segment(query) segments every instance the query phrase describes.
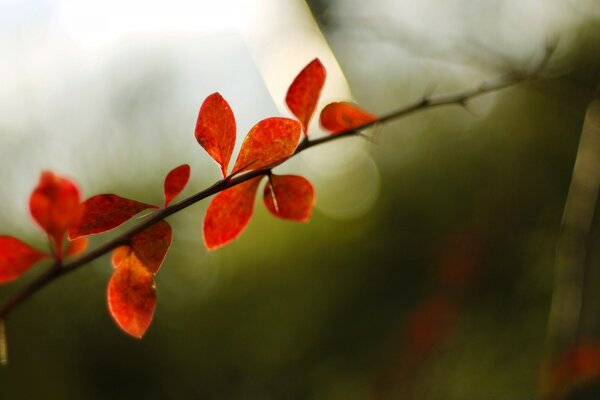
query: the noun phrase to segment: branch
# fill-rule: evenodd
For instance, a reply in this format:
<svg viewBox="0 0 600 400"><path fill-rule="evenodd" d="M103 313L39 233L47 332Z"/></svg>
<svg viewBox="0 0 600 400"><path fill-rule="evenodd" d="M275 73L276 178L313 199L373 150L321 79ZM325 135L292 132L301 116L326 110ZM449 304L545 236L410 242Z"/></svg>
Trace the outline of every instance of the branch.
<svg viewBox="0 0 600 400"><path fill-rule="evenodd" d="M269 175L273 166L252 171L234 177L230 176L215 183L211 186L183 200L158 211L124 233L77 259L59 266L54 265L42 275L18 292L0 308L0 323L7 318L11 311L41 289L59 277L76 270L108 253L119 246L128 244L133 236L160 221L206 198L258 176ZM543 57L536 67L528 71L515 71L485 82L474 88L452 94L436 96L425 96L420 100L387 114L382 115L376 120L336 134L312 140L306 138L299 143L294 156L309 148L332 141L352 136L359 136L362 130L397 119L411 113L445 105L464 105L473 98L538 78L540 73L546 66L556 47L555 43L547 46Z"/></svg>
<svg viewBox="0 0 600 400"><path fill-rule="evenodd" d="M484 82L478 86L461 92L443 95L433 96L426 95L421 99L389 113L381 116L376 120L370 122L342 132L333 136L329 136L313 140L306 140L300 143L296 153L311 147L344 137L358 135L362 130L394 120L412 113L441 106L450 105L454 105L465 106L471 99L507 88L512 86L539 78L540 73L545 69L550 59L556 48L556 42L552 42L547 45L543 56L539 63L530 71L515 71Z"/></svg>
<svg viewBox="0 0 600 400"><path fill-rule="evenodd" d="M573 342L581 332L584 303L584 294L589 245L588 240L591 232L600 189L600 95L588 106L582 129L568 193L566 198L560 232L556 247L555 266L555 280L549 317L547 339L550 352L556 352L564 349L566 345Z"/></svg>

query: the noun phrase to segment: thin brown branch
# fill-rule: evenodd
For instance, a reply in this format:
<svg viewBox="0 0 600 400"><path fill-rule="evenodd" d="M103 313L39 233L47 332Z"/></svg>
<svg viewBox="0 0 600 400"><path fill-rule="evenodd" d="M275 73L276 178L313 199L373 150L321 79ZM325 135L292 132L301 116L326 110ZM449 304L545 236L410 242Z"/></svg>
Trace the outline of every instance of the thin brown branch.
<svg viewBox="0 0 600 400"><path fill-rule="evenodd" d="M6 319L11 311L48 284L64 274L74 271L107 254L117 247L128 243L133 236L160 221L206 198L258 176L267 175L271 172L271 167L252 171L238 175L228 177L215 183L211 186L183 200L158 211L124 233L75 260L64 264L60 268L52 267L7 301L0 309L0 320ZM520 72L516 71L483 83L475 88L452 94L433 96L426 95L420 100L384 115L369 123L332 135L312 140L306 138L301 141L294 154L295 155L309 148L329 142L351 136L359 136L363 130L378 125L394 120L412 113L445 105L462 105L473 98L509 87L538 77L540 72L545 68L555 48L554 44L547 47L543 58L535 68L528 72Z"/></svg>
<svg viewBox="0 0 600 400"><path fill-rule="evenodd" d="M6 334L6 330L5 321L2 319L0 319L0 366L6 366L8 363L8 352Z"/></svg>
<svg viewBox="0 0 600 400"><path fill-rule="evenodd" d="M585 282L585 273L587 262L588 242L597 205L600 186L600 96L591 102L587 110L576 156L569 189L564 208L560 235L557 242L555 262L555 280L548 324L548 345L550 353L562 350L567 344L575 341L581 329Z"/></svg>
<svg viewBox="0 0 600 400"><path fill-rule="evenodd" d="M341 137L357 135L362 130L394 120L412 113L441 106L452 105L464 106L468 101L480 96L501 90L528 81L536 79L547 65L556 47L556 43L552 43L547 46L543 57L539 63L530 71L514 71L491 80L484 82L477 87L456 93L434 96L426 95L421 99L389 113L382 115L378 119L354 128L342 132L333 136L329 136L314 140L301 142L296 152L297 153L311 147L335 140Z"/></svg>

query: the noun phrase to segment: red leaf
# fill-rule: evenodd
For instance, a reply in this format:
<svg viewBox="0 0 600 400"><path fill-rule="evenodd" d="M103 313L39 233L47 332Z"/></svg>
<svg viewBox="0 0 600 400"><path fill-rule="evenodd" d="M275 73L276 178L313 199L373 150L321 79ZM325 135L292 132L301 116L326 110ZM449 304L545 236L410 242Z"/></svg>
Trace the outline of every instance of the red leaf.
<svg viewBox="0 0 600 400"><path fill-rule="evenodd" d="M310 218L314 202L314 190L312 184L306 179L300 176L290 175L272 175L264 190L264 203L268 210L274 215L280 218L301 222L308 222Z"/></svg>
<svg viewBox="0 0 600 400"><path fill-rule="evenodd" d="M115 248L113 251L111 259L111 262L114 268L116 268L120 265L122 261L126 259L132 251L132 247L125 245Z"/></svg>
<svg viewBox="0 0 600 400"><path fill-rule="evenodd" d="M156 304L156 296L153 275L139 259L134 252L130 252L128 256L123 259L113 274L108 286L107 298L109 310L111 315L119 327L128 334L136 338L140 338L144 335L152 320Z"/></svg>
<svg viewBox="0 0 600 400"><path fill-rule="evenodd" d="M593 381L600 381L600 343L591 342L582 342L574 344L568 348L552 363L550 373L550 381L547 382L549 391L558 396L560 394L589 383Z"/></svg>
<svg viewBox="0 0 600 400"><path fill-rule="evenodd" d="M172 239L172 231L170 225L165 221L160 221L150 227L134 236L131 241L131 246L119 246L113 252L111 262L116 269L128 256L129 258L131 251L135 251L137 258L142 262L149 272L156 274L164 260Z"/></svg>
<svg viewBox="0 0 600 400"><path fill-rule="evenodd" d="M219 193L210 203L204 221L203 231L205 244L208 250L213 250L226 244L236 239L247 226L252 216L254 201L258 185L262 177L259 176Z"/></svg>
<svg viewBox="0 0 600 400"><path fill-rule="evenodd" d="M377 116L374 115L363 110L354 104L346 102L336 102L328 105L321 111L320 118L320 123L322 127L332 132L333 135L377 120Z"/></svg>
<svg viewBox="0 0 600 400"><path fill-rule="evenodd" d="M255 170L275 166L293 155L298 143L300 136L300 124L296 121L286 118L273 117L260 121L253 127L245 138L239 154L234 166L234 173Z"/></svg>
<svg viewBox="0 0 600 400"><path fill-rule="evenodd" d="M170 246L172 235L172 231L170 225L164 220L158 222L145 230L137 234L132 238L131 245L139 258L143 262L150 272L155 274L159 269L163 261Z"/></svg>
<svg viewBox="0 0 600 400"><path fill-rule="evenodd" d="M165 179L164 184L164 193L165 197L164 206L167 207L172 200L184 189L189 180L190 176L190 166L186 163L175 168L168 173Z"/></svg>
<svg viewBox="0 0 600 400"><path fill-rule="evenodd" d="M82 214L78 223L69 230L69 237L72 239L83 236L104 232L114 228L125 222L140 212L146 209L158 207L128 199L112 194L102 194L93 197L85 201L82 205Z"/></svg>
<svg viewBox="0 0 600 400"><path fill-rule="evenodd" d="M76 256L82 253L87 249L88 243L89 242L87 238L78 238L69 242L68 246L65 252L65 255L71 257Z"/></svg>
<svg viewBox="0 0 600 400"><path fill-rule="evenodd" d="M0 236L0 283L8 282L17 278L28 270L29 268L42 259L49 256L41 252L16 238L9 236Z"/></svg>
<svg viewBox="0 0 600 400"><path fill-rule="evenodd" d="M58 258L60 258L62 249L62 240L67 230L77 221L79 216L80 194L77 185L71 180L66 178L60 177L49 171L44 171L41 176L38 185L31 194L29 202L30 211L33 218L37 223L48 235L52 240Z"/></svg>
<svg viewBox="0 0 600 400"><path fill-rule="evenodd" d="M315 59L303 69L293 81L288 90L286 97L286 102L289 108L295 116L299 119L302 124L305 134L308 135L308 126L311 118L316 106L323 86L325 81L326 72L324 67L318 59Z"/></svg>
<svg viewBox="0 0 600 400"><path fill-rule="evenodd" d="M219 93L213 93L205 99L200 109L195 131L195 136L198 142L221 167L224 178L227 174L227 169L235 143L236 137L236 125L233 113L229 105Z"/></svg>

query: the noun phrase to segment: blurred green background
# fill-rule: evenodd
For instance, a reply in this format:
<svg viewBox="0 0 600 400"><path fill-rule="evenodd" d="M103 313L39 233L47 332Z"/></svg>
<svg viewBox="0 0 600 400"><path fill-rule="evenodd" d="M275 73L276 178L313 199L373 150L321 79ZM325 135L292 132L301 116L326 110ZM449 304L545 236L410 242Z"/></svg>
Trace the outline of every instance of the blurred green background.
<svg viewBox="0 0 600 400"><path fill-rule="evenodd" d="M308 5L347 79L356 101L369 111L384 114L429 92L441 93L470 88L489 77L536 64L548 40L559 38L559 46L542 79L469 102L468 108L450 107L418 113L374 130L374 143L355 138L322 147L282 168L311 178L317 189L317 205L310 224L296 224L273 219L257 199L254 218L240 240L209 254L202 244L201 221L208 202L199 203L170 218L175 239L157 280L158 308L146 338L138 342L121 333L106 311L105 290L112 270L106 257L53 283L15 311L8 320L10 366L0 369L0 399L399 399L537 399L540 364L545 354L548 316L553 286L556 244L585 112L600 81L600 7L596 1L567 1L560 5L539 1L372 1L310 1ZM191 194L218 179L218 169L192 138L196 114L203 97L218 90L229 100L237 116L239 138L258 119L280 113L269 87L250 36L229 26L174 35L167 26L85 47L73 32L60 29L61 11L77 2L28 1L0 3L4 70L0 83L0 177L1 187L0 234L14 234L41 248L44 240L27 215L27 199L41 169L49 168L80 181L85 196L112 192L142 201L161 203L162 178L172 167L188 161L192 166L192 181L184 194ZM581 336L600 337L599 301L594 284L600 284L598 216L589 239L589 273ZM5 299L40 273L39 266L16 282L0 287L0 299ZM183 0L171 6L193 17L209 10L209 2L188 11ZM264 11L261 7L284 7L256 0L243 12ZM306 16L305 4L289 1L289 12ZM286 72L285 88L310 57ZM94 28L96 34L113 25L105 19ZM92 246L104 243L113 233L92 239ZM236 2L224 2L223 11L227 16ZM143 25L125 18L124 27ZM276 70L292 66L267 65ZM90 21L74 19L89 28ZM122 12L115 2L114 16Z"/></svg>

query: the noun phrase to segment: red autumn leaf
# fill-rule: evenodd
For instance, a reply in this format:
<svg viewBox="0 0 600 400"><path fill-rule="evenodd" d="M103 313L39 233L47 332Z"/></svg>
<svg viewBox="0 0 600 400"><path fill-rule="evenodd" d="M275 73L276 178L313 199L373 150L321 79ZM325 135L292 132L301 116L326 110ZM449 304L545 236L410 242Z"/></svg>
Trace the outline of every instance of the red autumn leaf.
<svg viewBox="0 0 600 400"><path fill-rule="evenodd" d="M247 226L251 218L258 185L262 177L259 176L219 193L210 203L204 220L203 231L205 244L208 250L213 250L226 244L236 239Z"/></svg>
<svg viewBox="0 0 600 400"><path fill-rule="evenodd" d="M124 246L120 246L113 250L112 256L111 258L111 262L114 268L116 268L120 265L122 261L126 259L132 251L133 251L131 247L126 245L122 245Z"/></svg>
<svg viewBox="0 0 600 400"><path fill-rule="evenodd" d="M354 128L361 126L370 122L376 121L378 118L374 115L363 110L353 103L343 102L333 102L322 109L320 116L320 122L321 126L335 134Z"/></svg>
<svg viewBox="0 0 600 400"><path fill-rule="evenodd" d="M314 202L314 190L312 184L306 179L300 176L292 175L271 175L270 179L264 189L264 203L268 210L274 215L280 218L301 222L308 222L310 218Z"/></svg>
<svg viewBox="0 0 600 400"><path fill-rule="evenodd" d="M82 237L74 240L70 241L67 248L65 252L65 255L71 257L76 256L82 253L87 249L88 243L89 242L87 238Z"/></svg>
<svg viewBox="0 0 600 400"><path fill-rule="evenodd" d="M190 166L186 163L175 168L169 172L165 178L164 185L164 194L165 198L164 205L166 208L172 200L184 189L189 180L190 176Z"/></svg>
<svg viewBox="0 0 600 400"><path fill-rule="evenodd" d="M195 131L195 136L198 142L221 167L224 178L227 174L227 168L234 148L236 137L236 125L233 113L229 105L219 93L213 93L205 99L200 109Z"/></svg>
<svg viewBox="0 0 600 400"><path fill-rule="evenodd" d="M131 241L131 245L137 256L144 264L151 273L156 273L159 269L163 261L170 246L172 235L172 230L169 224L164 220L158 222L150 227L139 233L134 236Z"/></svg>
<svg viewBox="0 0 600 400"><path fill-rule="evenodd" d="M298 143L300 136L300 124L292 119L275 117L262 120L253 127L245 138L239 154L234 166L234 173L255 170L275 166L293 155Z"/></svg>
<svg viewBox="0 0 600 400"><path fill-rule="evenodd" d="M316 106L323 86L325 81L326 73L325 68L318 59L314 59L297 76L289 87L286 97L286 103L294 115L299 119L302 124L305 134L308 135L308 126Z"/></svg>
<svg viewBox="0 0 600 400"><path fill-rule="evenodd" d="M30 211L33 218L36 222L48 235L52 239L57 256L60 257L62 249L62 239L69 228L77 221L79 216L80 194L77 185L71 180L66 178L60 177L49 171L44 171L41 176L38 184L30 196L29 205Z"/></svg>
<svg viewBox="0 0 600 400"><path fill-rule="evenodd" d="M109 310L111 315L119 327L128 334L136 338L140 338L144 335L152 320L156 304L156 296L153 275L133 252L129 252L128 256L124 258L114 272L109 282L107 296Z"/></svg>
<svg viewBox="0 0 600 400"><path fill-rule="evenodd" d="M102 194L93 197L85 201L82 205L82 214L80 219L76 225L69 229L69 238L74 239L83 236L104 232L114 228L125 222L140 212L146 209L158 207L128 199L112 194Z"/></svg>
<svg viewBox="0 0 600 400"><path fill-rule="evenodd" d="M0 283L8 282L17 278L28 270L29 268L42 259L49 256L41 252L18 239L10 236L0 236Z"/></svg>
<svg viewBox="0 0 600 400"><path fill-rule="evenodd" d="M573 345L561 354L552 364L549 386L550 392L558 395L562 392L568 391L594 381L600 381L600 343L594 342L581 342Z"/></svg>

